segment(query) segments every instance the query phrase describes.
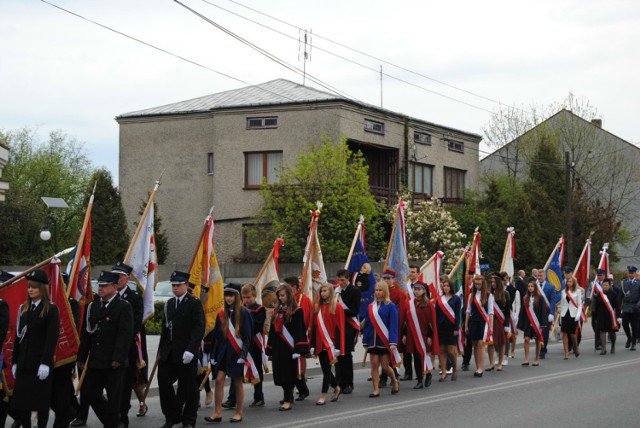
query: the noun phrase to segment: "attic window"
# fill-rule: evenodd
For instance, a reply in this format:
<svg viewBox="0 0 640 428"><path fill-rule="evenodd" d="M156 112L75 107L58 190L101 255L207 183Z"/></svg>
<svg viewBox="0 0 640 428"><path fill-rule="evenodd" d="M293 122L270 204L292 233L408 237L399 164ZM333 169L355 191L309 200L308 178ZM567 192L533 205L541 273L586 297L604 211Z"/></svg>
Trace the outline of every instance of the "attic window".
<svg viewBox="0 0 640 428"><path fill-rule="evenodd" d="M464 143L458 141L448 140L448 149L449 151L453 151L461 153L464 153Z"/></svg>
<svg viewBox="0 0 640 428"><path fill-rule="evenodd" d="M247 118L247 126L246 124L247 129L270 129L278 127L278 119L277 115L272 117L253 117Z"/></svg>
<svg viewBox="0 0 640 428"><path fill-rule="evenodd" d="M368 119L365 119L364 126L365 131L381 134L384 134L384 123L379 122Z"/></svg>

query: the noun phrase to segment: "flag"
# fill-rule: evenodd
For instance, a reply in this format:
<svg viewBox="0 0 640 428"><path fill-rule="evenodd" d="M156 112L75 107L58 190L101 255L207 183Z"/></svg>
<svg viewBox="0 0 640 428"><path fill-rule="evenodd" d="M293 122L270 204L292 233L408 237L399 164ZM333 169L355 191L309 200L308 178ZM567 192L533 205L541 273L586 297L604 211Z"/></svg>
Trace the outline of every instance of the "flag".
<svg viewBox="0 0 640 428"><path fill-rule="evenodd" d="M154 292L157 281L157 254L155 245L154 224L154 198L160 182L156 182L156 184L141 218L136 231L125 258L124 262L133 268L131 275L132 280L135 282L143 297L143 320L146 320L154 315Z"/></svg>
<svg viewBox="0 0 640 428"><path fill-rule="evenodd" d="M468 254L468 262L467 285L463 294L464 300L463 302L465 309L468 303L468 298L473 286L473 279L474 275L481 275L480 259L481 245L481 234L476 227L471 245L471 249Z"/></svg>
<svg viewBox="0 0 640 428"><path fill-rule="evenodd" d="M195 285L193 295L200 298L205 316L205 335L209 333L213 329L218 311L223 306L224 300L224 287L222 275L220 271L215 251L214 240L215 225L211 210L205 221L203 229L190 269L190 281Z"/></svg>
<svg viewBox="0 0 640 428"><path fill-rule="evenodd" d="M67 272L69 279L69 283L66 291L68 296L76 300L79 306L79 319L77 328L80 328L83 324L85 312L84 308L87 303L93 300L93 292L91 282L91 275L90 256L92 232L91 226L90 207L92 203L92 194L85 218L85 223L78 242L72 253L71 258L67 267Z"/></svg>
<svg viewBox="0 0 640 428"><path fill-rule="evenodd" d="M349 271L353 284L361 269L364 264L369 262L366 252L365 243L366 243L365 234L364 217L361 216L354 238L354 242L352 246L352 250L348 259L345 264L345 268ZM369 274L369 290L361 292L359 315L359 319L362 320L367 316L368 310L368 306L373 300L376 281L374 273L372 269Z"/></svg>
<svg viewBox="0 0 640 428"><path fill-rule="evenodd" d="M606 270L605 271L605 278L609 278L610 272L609 260L608 247L609 243L605 243L603 246L602 250L600 252L601 257L598 265L598 269Z"/></svg>
<svg viewBox="0 0 640 428"><path fill-rule="evenodd" d="M515 271L514 267L515 249L515 242L514 240L515 230L512 226L507 229L507 238L504 251L501 265L500 270L502 272L507 272L509 278L513 278Z"/></svg>
<svg viewBox="0 0 640 428"><path fill-rule="evenodd" d="M441 294L440 283L440 278L441 262L444 255L443 251L437 251L426 263L421 266L418 279L426 284L429 289L429 292L432 300L437 298Z"/></svg>
<svg viewBox="0 0 640 428"><path fill-rule="evenodd" d="M563 257L562 253L564 249L564 237L562 237L555 246L547 263L544 268L547 280L553 286L558 294L564 288L564 284L561 265L561 261Z"/></svg>
<svg viewBox="0 0 640 428"><path fill-rule="evenodd" d="M50 280L51 301L58 307L60 323L59 335L54 358L54 367L59 367L72 362L76 361L80 341L78 331L64 286L60 267L61 263L59 259L55 258L50 261L49 268L44 270L48 273Z"/></svg>
<svg viewBox="0 0 640 428"><path fill-rule="evenodd" d="M256 288L256 301L260 304L262 304L262 292L266 286L270 284L275 286L277 288L279 285L279 279L278 274L279 268L278 264L279 256L279 247L284 244L284 239L276 239L273 248L269 254L262 268L253 282Z"/></svg>
<svg viewBox="0 0 640 428"><path fill-rule="evenodd" d="M327 282L327 278L323 258L317 233L317 225L323 203L317 201L317 211L311 211L312 218L303 260L302 285L302 292L308 296L313 302L313 291L319 289L320 285Z"/></svg>
<svg viewBox="0 0 640 428"><path fill-rule="evenodd" d="M405 228L404 213L405 202L400 200L397 207L387 253L385 261L384 270L390 269L395 271L395 282L404 290L408 292L406 283L408 279L409 274L408 255L407 257Z"/></svg>
<svg viewBox="0 0 640 428"><path fill-rule="evenodd" d="M4 363L2 373L2 384L8 395L12 394L15 381L12 374L11 368L11 363L14 345L14 341L16 337L16 327L20 305L25 302L27 294L27 279L23 277L9 285L0 288L0 297L9 305L9 326L5 340L2 345L2 355Z"/></svg>
<svg viewBox="0 0 640 428"><path fill-rule="evenodd" d="M573 276L575 277L578 283L582 288L586 290L587 289L590 276L591 249L591 240L587 238L587 240L575 268Z"/></svg>
<svg viewBox="0 0 640 428"><path fill-rule="evenodd" d="M457 262L449 274L449 277L453 285L453 290L451 291L455 294L461 294L464 289L464 284L466 283L467 267L467 251L463 249L462 253Z"/></svg>

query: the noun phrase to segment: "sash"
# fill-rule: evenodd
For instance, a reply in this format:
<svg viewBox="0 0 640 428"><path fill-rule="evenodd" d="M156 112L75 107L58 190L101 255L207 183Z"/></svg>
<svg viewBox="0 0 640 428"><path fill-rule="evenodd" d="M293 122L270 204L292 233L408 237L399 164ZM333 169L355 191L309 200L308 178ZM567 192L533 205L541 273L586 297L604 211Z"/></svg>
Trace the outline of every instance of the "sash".
<svg viewBox="0 0 640 428"><path fill-rule="evenodd" d="M510 312L510 330L512 334L515 334L516 332L515 321L515 317L513 312Z"/></svg>
<svg viewBox="0 0 640 428"><path fill-rule="evenodd" d="M375 301L369 305L369 314L370 320L377 334L380 338L385 346L389 351L392 364L394 367L398 367L403 363L397 348L393 351L390 347L389 338L389 334L388 330L386 326L382 320L378 312L378 306Z"/></svg>
<svg viewBox="0 0 640 428"><path fill-rule="evenodd" d="M266 373L269 373L268 360L266 353L266 347L265 338L262 333L263 332L258 332L254 337L254 342L258 348L261 352L261 356L263 367Z"/></svg>
<svg viewBox="0 0 640 428"><path fill-rule="evenodd" d="M324 345L327 351L330 363L334 365L337 361L337 357L336 353L335 346L330 336L327 328L325 323L321 308L317 314L318 328L317 330ZM345 350L339 350L342 352Z"/></svg>
<svg viewBox="0 0 640 428"><path fill-rule="evenodd" d="M457 344L458 352L463 353L465 352L466 334L465 336L464 329L460 328L458 333L458 337Z"/></svg>
<svg viewBox="0 0 640 428"><path fill-rule="evenodd" d="M582 322L586 321L586 316L584 312L584 306L583 308L580 312L580 322L577 323L575 334L577 335L581 330L582 326ZM575 301L573 297L569 291L564 292L569 299L571 303L575 308L579 308L576 301Z"/></svg>
<svg viewBox="0 0 640 428"><path fill-rule="evenodd" d="M533 309L533 300L530 300L530 296L526 295L524 299L525 305L525 309L531 325L533 328L539 341L543 341L543 336L539 321Z"/></svg>
<svg viewBox="0 0 640 428"><path fill-rule="evenodd" d="M357 331L359 331L360 327L357 316L353 316L351 317L345 317L345 320ZM344 310L349 310L348 306L343 302L341 294L339 294L339 300L338 300L340 304ZM356 341L357 339L357 333L356 335Z"/></svg>
<svg viewBox="0 0 640 428"><path fill-rule="evenodd" d="M427 373L433 369L430 353L427 352L426 345L422 333L422 329L420 325L416 309L415 299L408 302L409 310L409 320L408 325L422 360L422 367L423 373Z"/></svg>
<svg viewBox="0 0 640 428"><path fill-rule="evenodd" d="M478 293L474 293L473 298L473 302L479 312L483 318L485 322L485 326L484 330L483 339L484 342L493 342L492 336L490 333L493 326L489 326L490 320L489 316L481 304L478 298ZM494 306L494 314L495 312L495 305Z"/></svg>
<svg viewBox="0 0 640 428"><path fill-rule="evenodd" d="M539 293L538 294L544 299L547 309L550 310L550 305L549 301L544 293L542 286L540 285L538 281L536 281L536 284L538 288Z"/></svg>
<svg viewBox="0 0 640 428"><path fill-rule="evenodd" d="M275 325L275 330L286 344L293 350L295 349L295 341L293 337L284 324L284 316L282 313L278 312L276 316ZM296 359L297 365L297 373L298 379L302 379L302 374L305 369L305 360L302 356Z"/></svg>
<svg viewBox="0 0 640 428"><path fill-rule="evenodd" d="M247 355L244 364L243 378L244 376L245 381L249 381L253 384L260 383L260 378L255 363L249 352ZM243 341L235 335L235 327L232 322L228 322L228 328L226 337L238 355L242 353ZM219 313L222 322L224 319L224 311L222 308Z"/></svg>
<svg viewBox="0 0 640 428"><path fill-rule="evenodd" d="M599 290L600 295L605 306L610 315L612 324L612 327L619 329L620 326L618 324L616 315L615 310L612 306L606 294L601 290Z"/></svg>
<svg viewBox="0 0 640 428"><path fill-rule="evenodd" d="M494 315L502 325L504 328L505 322L505 316L504 314L497 304L494 304Z"/></svg>
<svg viewBox="0 0 640 428"><path fill-rule="evenodd" d="M456 327L455 313L453 309L449 304L447 300L445 295L441 295L440 297L436 299L436 302L442 311L447 317L450 322Z"/></svg>

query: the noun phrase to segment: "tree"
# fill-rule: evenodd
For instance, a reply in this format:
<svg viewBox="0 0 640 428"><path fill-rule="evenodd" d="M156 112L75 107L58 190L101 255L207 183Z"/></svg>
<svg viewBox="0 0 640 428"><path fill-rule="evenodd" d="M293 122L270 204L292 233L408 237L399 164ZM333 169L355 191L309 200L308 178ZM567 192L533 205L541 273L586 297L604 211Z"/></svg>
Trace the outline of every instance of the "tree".
<svg viewBox="0 0 640 428"><path fill-rule="evenodd" d="M260 213L254 218L255 226L245 228L249 244L256 254L254 261L262 261L272 247L274 238L283 237L286 244L281 249L281 260L301 262L304 251L311 218L309 211L316 209L316 200L324 204L317 228L325 262L342 262L346 260L353 235L356 229L360 214L365 217L368 256L373 260L379 258L383 252L382 213L369 189L368 169L360 152L352 153L344 140L335 144L328 136L323 136L319 142L308 145L293 164L283 164L278 172L278 183L271 185L263 185L261 192L264 200L264 205Z"/></svg>
<svg viewBox="0 0 640 428"><path fill-rule="evenodd" d="M78 238L82 224L84 211L83 196L93 169L82 144L62 131L52 131L46 140L41 140L35 128L25 128L11 131L0 131L0 141L10 149L10 158L3 172L3 178L12 184L6 194L6 200L0 207L0 264L33 264L53 254L53 241L44 242L39 239L40 229L46 225L52 228L55 220L59 250L74 245ZM42 196L63 198L71 208L48 210L41 200Z"/></svg>
<svg viewBox="0 0 640 428"><path fill-rule="evenodd" d="M123 260L129 245L129 237L125 215L120 193L113 183L111 173L105 169L99 169L94 173L86 190L84 205L85 207L93 190L94 182L96 187L92 215L92 237L91 260L93 265L109 265Z"/></svg>

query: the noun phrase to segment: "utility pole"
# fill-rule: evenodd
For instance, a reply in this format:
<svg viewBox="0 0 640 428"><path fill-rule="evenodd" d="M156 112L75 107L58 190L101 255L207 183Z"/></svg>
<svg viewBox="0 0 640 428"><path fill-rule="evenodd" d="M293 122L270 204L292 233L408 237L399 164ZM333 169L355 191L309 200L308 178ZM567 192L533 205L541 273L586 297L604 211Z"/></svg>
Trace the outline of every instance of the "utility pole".
<svg viewBox="0 0 640 428"><path fill-rule="evenodd" d="M573 250L572 217L572 196L573 198L571 183L572 185L572 164L570 160L570 154L567 150L565 153L565 221L566 237L565 242L566 260L566 264L572 267L574 263Z"/></svg>

